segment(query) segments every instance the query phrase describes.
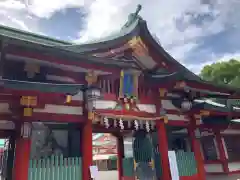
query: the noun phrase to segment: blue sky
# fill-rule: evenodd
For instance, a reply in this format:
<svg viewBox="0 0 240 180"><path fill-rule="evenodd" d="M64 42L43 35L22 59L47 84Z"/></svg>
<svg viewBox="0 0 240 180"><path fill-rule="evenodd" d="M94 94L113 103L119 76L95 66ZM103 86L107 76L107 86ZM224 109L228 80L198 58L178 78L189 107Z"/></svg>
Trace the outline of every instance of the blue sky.
<svg viewBox="0 0 240 180"><path fill-rule="evenodd" d="M234 57L240 59L240 10L240 0L150 0L68 0L0 0L0 23L4 25L53 37L64 40L72 41L80 43L103 37L119 30L126 21L128 14L135 11L137 4L141 4L143 8L140 14L148 23L150 31L157 36L163 47L175 58L195 73L199 73L201 69L204 65L219 61L224 61Z"/></svg>

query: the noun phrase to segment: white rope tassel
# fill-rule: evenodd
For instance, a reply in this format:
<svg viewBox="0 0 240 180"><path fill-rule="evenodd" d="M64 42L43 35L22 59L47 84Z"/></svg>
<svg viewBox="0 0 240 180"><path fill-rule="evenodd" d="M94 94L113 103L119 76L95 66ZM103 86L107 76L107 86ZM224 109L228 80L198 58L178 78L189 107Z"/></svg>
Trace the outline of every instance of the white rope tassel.
<svg viewBox="0 0 240 180"><path fill-rule="evenodd" d="M150 127L153 131L155 129L155 125L154 121L151 121L151 126Z"/></svg>
<svg viewBox="0 0 240 180"><path fill-rule="evenodd" d="M115 118L114 120L113 124L114 122L114 126L116 129L117 125L117 120Z"/></svg>
<svg viewBox="0 0 240 180"><path fill-rule="evenodd" d="M124 129L124 127L123 120L121 118L119 121L119 125L122 130Z"/></svg>
<svg viewBox="0 0 240 180"><path fill-rule="evenodd" d="M107 117L104 117L104 123L106 128L109 128L109 122Z"/></svg>
<svg viewBox="0 0 240 180"><path fill-rule="evenodd" d="M143 121L140 120L140 124L139 122L140 126L140 129L143 129Z"/></svg>
<svg viewBox="0 0 240 180"><path fill-rule="evenodd" d="M134 126L137 131L139 129L139 125L137 121L138 120L134 120Z"/></svg>
<svg viewBox="0 0 240 180"><path fill-rule="evenodd" d="M148 121L146 121L146 129L148 133L150 130L150 125Z"/></svg>
<svg viewBox="0 0 240 180"><path fill-rule="evenodd" d="M131 128L131 121L129 120L127 121L128 125L128 128Z"/></svg>

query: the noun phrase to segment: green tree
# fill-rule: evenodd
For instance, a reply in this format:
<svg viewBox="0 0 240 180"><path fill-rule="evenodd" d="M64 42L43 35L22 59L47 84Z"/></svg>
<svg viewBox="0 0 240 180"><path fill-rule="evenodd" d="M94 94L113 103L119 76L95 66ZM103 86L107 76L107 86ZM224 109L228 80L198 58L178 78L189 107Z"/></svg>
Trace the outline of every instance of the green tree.
<svg viewBox="0 0 240 180"><path fill-rule="evenodd" d="M200 74L200 75L204 80L213 82L218 84L223 85L225 84L233 87L240 88L240 61L233 59L230 60L225 62L223 62L213 63L213 64L205 66L202 70Z"/></svg>
<svg viewBox="0 0 240 180"><path fill-rule="evenodd" d="M221 62L210 64L212 65L207 65L201 70L200 77L204 80L221 85L228 85L236 88L240 88L240 61L233 59L230 60L225 62ZM238 106L240 105L240 100L235 100L233 103ZM216 101L220 103L223 103L224 101L220 99L213 99Z"/></svg>

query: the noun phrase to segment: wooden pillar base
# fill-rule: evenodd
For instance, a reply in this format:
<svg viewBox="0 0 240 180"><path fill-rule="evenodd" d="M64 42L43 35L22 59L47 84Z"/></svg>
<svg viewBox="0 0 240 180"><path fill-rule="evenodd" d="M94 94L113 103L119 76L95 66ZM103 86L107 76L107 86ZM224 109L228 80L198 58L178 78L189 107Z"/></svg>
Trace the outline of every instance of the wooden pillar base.
<svg viewBox="0 0 240 180"><path fill-rule="evenodd" d="M229 171L227 159L225 152L224 146L223 144L222 137L220 133L220 131L216 131L214 132L215 134L217 147L219 151L220 160L221 160L224 172L227 173L229 173Z"/></svg>
<svg viewBox="0 0 240 180"><path fill-rule="evenodd" d="M92 124L91 120L87 120L89 121L84 125L82 132L82 165L83 163L82 170L82 174L83 180L90 180L91 178L90 171L89 169L92 164L93 160L92 149Z"/></svg>
<svg viewBox="0 0 240 180"><path fill-rule="evenodd" d="M200 144L198 140L196 139L195 132L196 127L195 123L195 119L194 121L193 119L188 128L188 132L191 142L191 148L194 153L196 162L197 164L197 168L199 180L206 180L206 177L204 165L204 161L201 153Z"/></svg>
<svg viewBox="0 0 240 180"><path fill-rule="evenodd" d="M15 159L13 173L13 179L16 180L28 180L28 174L29 164L31 149L31 139L29 138L24 138L18 137L16 141L15 155Z"/></svg>
<svg viewBox="0 0 240 180"><path fill-rule="evenodd" d="M171 176L169 163L168 154L168 143L166 131L164 122L160 121L157 122L157 126L158 142L158 147L160 154L161 158L162 174L162 178L165 180L171 180Z"/></svg>
<svg viewBox="0 0 240 180"><path fill-rule="evenodd" d="M118 158L118 162L117 160L118 164L117 164L118 166L118 180L122 180L123 174L123 167L122 160L124 156L124 141L122 136L116 137L117 139L117 148Z"/></svg>

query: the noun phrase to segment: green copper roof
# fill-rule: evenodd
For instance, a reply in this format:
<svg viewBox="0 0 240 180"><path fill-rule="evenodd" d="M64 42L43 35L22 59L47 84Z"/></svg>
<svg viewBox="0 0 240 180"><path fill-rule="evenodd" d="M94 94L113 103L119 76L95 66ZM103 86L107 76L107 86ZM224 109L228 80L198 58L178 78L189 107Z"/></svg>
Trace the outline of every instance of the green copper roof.
<svg viewBox="0 0 240 180"><path fill-rule="evenodd" d="M24 41L32 42L35 43L45 45L55 46L58 45L71 45L71 43L69 42L59 40L45 36L32 33L8 27L0 25L0 36L9 37L9 38L18 39Z"/></svg>
<svg viewBox="0 0 240 180"><path fill-rule="evenodd" d="M75 94L84 88L84 85L80 84L62 84L48 83L30 82L25 81L7 80L6 79L2 80L3 83L5 88L7 88L19 90L26 90L39 91L49 93L58 93L71 94Z"/></svg>

